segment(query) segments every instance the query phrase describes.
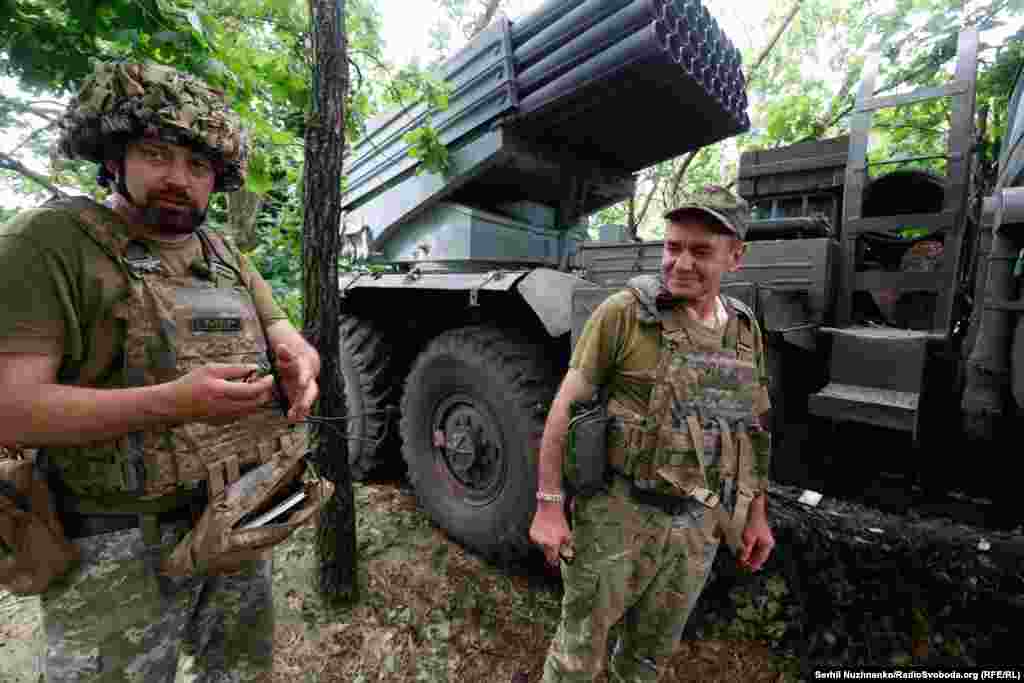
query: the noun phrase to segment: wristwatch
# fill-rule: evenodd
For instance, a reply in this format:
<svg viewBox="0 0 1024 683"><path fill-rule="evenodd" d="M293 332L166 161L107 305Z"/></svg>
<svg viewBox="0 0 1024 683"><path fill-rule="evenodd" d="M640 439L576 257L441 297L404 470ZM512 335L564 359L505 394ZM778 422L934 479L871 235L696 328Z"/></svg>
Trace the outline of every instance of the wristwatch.
<svg viewBox="0 0 1024 683"><path fill-rule="evenodd" d="M556 493L552 493L538 490L536 494L536 499L543 502L562 503L565 499L563 493L560 492Z"/></svg>

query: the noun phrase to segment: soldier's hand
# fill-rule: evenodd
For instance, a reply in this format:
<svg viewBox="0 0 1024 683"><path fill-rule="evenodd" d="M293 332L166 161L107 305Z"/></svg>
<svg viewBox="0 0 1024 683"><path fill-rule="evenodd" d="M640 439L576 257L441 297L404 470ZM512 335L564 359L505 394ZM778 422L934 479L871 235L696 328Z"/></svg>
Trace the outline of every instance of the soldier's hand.
<svg viewBox="0 0 1024 683"><path fill-rule="evenodd" d="M752 515L745 526L742 535L743 547L739 559L740 564L755 572L760 570L769 557L775 544L774 536L764 516L756 516Z"/></svg>
<svg viewBox="0 0 1024 683"><path fill-rule="evenodd" d="M556 503L539 501L529 532L530 540L541 548L549 565L557 567L559 563L559 556L562 551L563 546L568 546L571 553L571 535L561 502Z"/></svg>
<svg viewBox="0 0 1024 683"><path fill-rule="evenodd" d="M312 361L308 358L295 352L286 345L282 344L275 348L279 375L290 406L288 417L290 422L299 422L306 418L319 394L319 390L315 372Z"/></svg>
<svg viewBox="0 0 1024 683"><path fill-rule="evenodd" d="M164 393L166 411L169 418L182 422L223 423L255 412L266 406L273 398L273 377L269 375L250 382L243 381L259 367L254 364L211 364L194 370L175 381L160 386Z"/></svg>

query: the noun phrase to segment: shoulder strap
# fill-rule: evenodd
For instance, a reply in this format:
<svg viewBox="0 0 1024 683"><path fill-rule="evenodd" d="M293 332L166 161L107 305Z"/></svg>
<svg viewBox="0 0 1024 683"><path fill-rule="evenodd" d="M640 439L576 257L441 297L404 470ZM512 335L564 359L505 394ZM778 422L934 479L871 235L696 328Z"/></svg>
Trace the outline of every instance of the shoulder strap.
<svg viewBox="0 0 1024 683"><path fill-rule="evenodd" d="M67 199L55 200L45 203L42 208L62 210L72 214L76 219L75 224L89 237L116 263L128 274L124 266L122 259L129 238L113 227L108 217L104 213L96 202L86 197L76 197Z"/></svg>
<svg viewBox="0 0 1024 683"><path fill-rule="evenodd" d="M730 321L727 325L723 342L724 348L733 348L738 354L740 342L744 335L742 333L745 328L748 334L747 343L753 347L754 328L756 324L756 316L752 309L742 301L734 297L722 294L721 297L727 308L732 310L735 315L730 317Z"/></svg>
<svg viewBox="0 0 1024 683"><path fill-rule="evenodd" d="M661 318L656 305L656 299L660 286L658 278L650 275L641 275L630 279L627 284L627 288L637 300L638 306L637 314L639 322L647 324L661 323Z"/></svg>
<svg viewBox="0 0 1024 683"><path fill-rule="evenodd" d="M234 275L240 282L244 283L244 278L241 272L242 265L240 252L231 240L220 234L200 227L197 231L197 236L203 246L204 252L208 250L212 252L212 256L224 267ZM214 268L217 264L211 264Z"/></svg>
<svg viewBox="0 0 1024 683"><path fill-rule="evenodd" d="M746 317L749 322L752 322L756 320L756 316L753 310L741 300L729 295L722 295L723 301L737 313Z"/></svg>

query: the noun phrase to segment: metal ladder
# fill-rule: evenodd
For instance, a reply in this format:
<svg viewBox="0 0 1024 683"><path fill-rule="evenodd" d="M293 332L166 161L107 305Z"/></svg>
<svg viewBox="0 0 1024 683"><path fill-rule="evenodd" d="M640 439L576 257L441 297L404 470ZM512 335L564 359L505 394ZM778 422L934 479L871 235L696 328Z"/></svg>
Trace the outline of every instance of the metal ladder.
<svg viewBox="0 0 1024 683"><path fill-rule="evenodd" d="M837 327L847 327L851 321L853 293L859 291L886 288L898 291L932 291L938 294L932 328L938 332L949 333L954 302L955 281L960 267L961 249L967 215L971 160L975 139L975 108L979 31L972 27L960 32L958 43L958 57L954 80L940 86L922 88L906 94L880 97L873 97L878 68L878 56L873 57L866 66L851 123L850 144L844 189L842 232L843 256L836 321ZM942 212L863 218L863 199L868 180L868 143L874 112L943 97L951 98L951 126L948 138L948 154L942 157L948 160L944 204ZM942 232L945 236L943 268L935 273L856 272L856 239L865 232L893 232L907 225ZM937 157L919 157L900 161L924 160Z"/></svg>
<svg viewBox="0 0 1024 683"><path fill-rule="evenodd" d="M979 31L971 27L959 33L955 79L941 86L921 88L907 94L874 97L878 66L877 55L867 63L851 122L850 143L844 188L841 261L838 285L835 327L821 328L821 332L833 335L828 386L809 397L809 412L836 421L851 421L912 432L916 443L922 420L920 399L924 385L929 344L945 344L949 342L968 214L968 198L975 138L974 122ZM869 180L868 146L874 111L945 97L951 98L951 124L948 140L947 158L946 190L941 212L863 218L863 196ZM913 272L857 271L857 239L866 232L894 233L908 225L944 234L943 266L936 272ZM880 289L934 292L937 296L930 330L919 330L851 326L854 293ZM898 161L933 159L929 156Z"/></svg>

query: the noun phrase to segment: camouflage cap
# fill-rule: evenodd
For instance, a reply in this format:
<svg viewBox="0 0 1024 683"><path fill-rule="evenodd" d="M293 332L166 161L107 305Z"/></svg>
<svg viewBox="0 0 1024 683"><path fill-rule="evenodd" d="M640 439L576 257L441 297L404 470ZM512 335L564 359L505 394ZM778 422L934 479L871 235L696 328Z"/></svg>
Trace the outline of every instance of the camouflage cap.
<svg viewBox="0 0 1024 683"><path fill-rule="evenodd" d="M248 153L247 137L238 115L227 106L222 94L194 77L163 65L120 62L100 63L72 100L60 121L59 151L69 158L81 158L101 163L107 159L108 143L142 137L159 139L172 144L191 146L209 155L215 164L217 175L214 191L235 191L243 185L246 173Z"/></svg>
<svg viewBox="0 0 1024 683"><path fill-rule="evenodd" d="M741 240L745 239L750 215L750 210L747 202L722 186L714 185L703 186L699 191L688 195L683 204L666 213L663 217L669 221L674 221L688 212L695 211L710 215Z"/></svg>

